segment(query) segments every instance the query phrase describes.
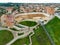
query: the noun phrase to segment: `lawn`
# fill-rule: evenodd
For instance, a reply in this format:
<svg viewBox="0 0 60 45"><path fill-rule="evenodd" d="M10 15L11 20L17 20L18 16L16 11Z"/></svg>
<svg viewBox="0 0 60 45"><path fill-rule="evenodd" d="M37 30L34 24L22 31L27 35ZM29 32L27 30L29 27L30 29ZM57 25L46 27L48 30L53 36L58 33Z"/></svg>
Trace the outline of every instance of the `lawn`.
<svg viewBox="0 0 60 45"><path fill-rule="evenodd" d="M50 41L47 36L45 32L41 26L39 26L39 28L33 31L36 33L32 36L32 45L51 45ZM26 38L19 39L12 44L13 45L20 45L18 44L22 45L25 44L29 45L29 37L24 37Z"/></svg>
<svg viewBox="0 0 60 45"><path fill-rule="evenodd" d="M51 45L50 41L47 36L45 32L41 26L38 26L40 27L33 31L36 33L32 36L32 39L33 45Z"/></svg>
<svg viewBox="0 0 60 45"><path fill-rule="evenodd" d="M23 21L21 22L18 23L24 25L31 27L36 25L37 23L33 21Z"/></svg>
<svg viewBox="0 0 60 45"><path fill-rule="evenodd" d="M25 45L23 44L29 45L29 37L24 37L26 38L19 39L12 44L13 45Z"/></svg>
<svg viewBox="0 0 60 45"><path fill-rule="evenodd" d="M49 22L47 23L49 24L45 25L48 32L55 43L56 45L60 45L60 19L59 19L56 17L54 18Z"/></svg>
<svg viewBox="0 0 60 45"><path fill-rule="evenodd" d="M0 30L0 45L4 45L10 41L14 38L11 32L6 30L2 30L1 32Z"/></svg>
<svg viewBox="0 0 60 45"><path fill-rule="evenodd" d="M25 28L23 26L19 25L14 25L20 28Z"/></svg>
<svg viewBox="0 0 60 45"><path fill-rule="evenodd" d="M10 28L11 30L18 31L18 30L14 28Z"/></svg>

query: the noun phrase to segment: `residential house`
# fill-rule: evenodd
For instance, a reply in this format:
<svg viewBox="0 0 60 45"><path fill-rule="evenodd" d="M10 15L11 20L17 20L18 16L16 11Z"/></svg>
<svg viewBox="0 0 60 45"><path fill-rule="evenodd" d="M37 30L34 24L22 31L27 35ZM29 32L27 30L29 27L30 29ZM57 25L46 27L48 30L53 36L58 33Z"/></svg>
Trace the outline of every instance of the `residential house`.
<svg viewBox="0 0 60 45"><path fill-rule="evenodd" d="M53 7L47 6L45 8L46 13L51 14L49 15L54 15L55 11L55 9Z"/></svg>
<svg viewBox="0 0 60 45"><path fill-rule="evenodd" d="M5 14L1 16L1 22L2 26L5 26L9 28L13 27L14 23L14 16L12 15L7 15Z"/></svg>

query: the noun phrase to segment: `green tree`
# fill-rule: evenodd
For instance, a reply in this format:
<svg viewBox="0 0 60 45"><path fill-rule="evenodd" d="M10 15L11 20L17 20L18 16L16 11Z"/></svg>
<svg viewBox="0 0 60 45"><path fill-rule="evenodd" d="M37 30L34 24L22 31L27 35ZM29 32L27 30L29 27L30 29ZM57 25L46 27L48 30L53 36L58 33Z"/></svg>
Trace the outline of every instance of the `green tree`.
<svg viewBox="0 0 60 45"><path fill-rule="evenodd" d="M13 13L16 9L19 13L20 12L20 8L19 5L14 5L14 7L12 11Z"/></svg>
<svg viewBox="0 0 60 45"><path fill-rule="evenodd" d="M7 12L7 10L3 8L0 8L0 16L2 16L2 14L6 14Z"/></svg>

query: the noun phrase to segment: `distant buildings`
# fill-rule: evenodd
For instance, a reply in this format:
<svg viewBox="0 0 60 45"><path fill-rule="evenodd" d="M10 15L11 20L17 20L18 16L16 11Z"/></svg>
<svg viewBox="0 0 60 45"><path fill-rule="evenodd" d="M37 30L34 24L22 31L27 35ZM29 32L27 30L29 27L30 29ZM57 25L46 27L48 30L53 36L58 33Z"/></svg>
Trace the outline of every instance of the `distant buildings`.
<svg viewBox="0 0 60 45"><path fill-rule="evenodd" d="M40 12L47 13L51 15L53 15L55 12L55 7L54 9L55 6L54 5L50 5L46 6L47 5L43 5L35 4L37 5L31 4L25 4L27 5L23 5L19 6L20 13L24 13L35 12ZM12 11L14 7L8 7L5 9L9 12L7 13L12 13ZM19 12L15 10L13 13L14 14L18 13Z"/></svg>
<svg viewBox="0 0 60 45"><path fill-rule="evenodd" d="M47 5L43 5L35 4L37 5L33 4L26 4L28 5L23 5L19 6L19 10L20 12L19 13L24 13L35 12L39 12L46 13L50 15L54 15L55 11L55 7L54 9L55 6L54 5L50 6L51 5L45 6ZM14 24L14 16L12 16L18 14L18 12L19 11L15 10L12 12L13 8L14 10L14 5L13 7L8 7L4 8L9 12L7 14L11 13L9 14L11 15L7 15L5 14L1 16L1 21L0 19L2 26L10 27L9 28L13 26ZM23 20L25 18L23 17L27 18L29 17L30 18L34 17L32 16L34 15L30 15L28 16L21 16L21 18L16 18L16 20ZM18 8L17 7L17 9L18 9ZM35 14L35 16L36 16L36 15ZM38 17L39 17L39 16L38 15Z"/></svg>
<svg viewBox="0 0 60 45"><path fill-rule="evenodd" d="M56 10L52 7L47 6L45 9L47 11L45 12L51 15L54 15L55 11Z"/></svg>
<svg viewBox="0 0 60 45"><path fill-rule="evenodd" d="M39 5L31 5L31 4L28 6L20 6L20 12L26 13L27 11L27 13L30 12L40 12L47 13L51 15L54 15L55 11L54 6L53 5L49 6ZM52 7L51 8L51 6L52 6Z"/></svg>

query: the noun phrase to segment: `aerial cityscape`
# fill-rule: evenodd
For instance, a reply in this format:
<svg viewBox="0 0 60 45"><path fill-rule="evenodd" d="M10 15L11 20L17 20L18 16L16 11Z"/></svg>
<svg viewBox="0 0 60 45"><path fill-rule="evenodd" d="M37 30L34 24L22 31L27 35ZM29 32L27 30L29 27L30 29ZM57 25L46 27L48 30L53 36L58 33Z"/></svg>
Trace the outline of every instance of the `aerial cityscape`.
<svg viewBox="0 0 60 45"><path fill-rule="evenodd" d="M60 4L58 3L0 3L0 45L60 45Z"/></svg>

